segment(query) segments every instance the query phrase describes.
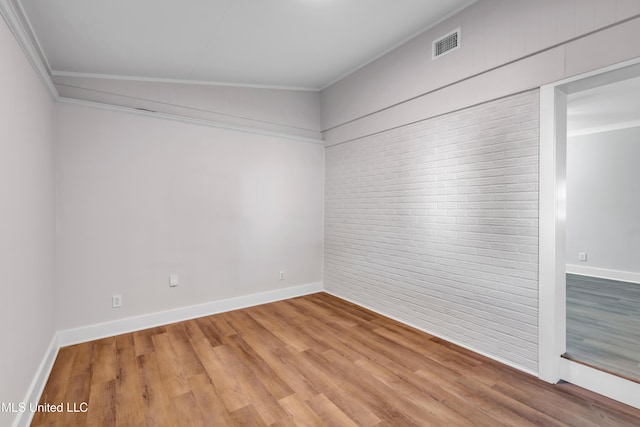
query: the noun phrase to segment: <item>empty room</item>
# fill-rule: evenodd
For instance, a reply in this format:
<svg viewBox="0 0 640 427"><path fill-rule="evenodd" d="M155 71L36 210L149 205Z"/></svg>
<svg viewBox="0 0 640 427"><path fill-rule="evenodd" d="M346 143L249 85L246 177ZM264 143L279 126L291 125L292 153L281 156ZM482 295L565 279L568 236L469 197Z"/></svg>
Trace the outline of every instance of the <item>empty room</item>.
<svg viewBox="0 0 640 427"><path fill-rule="evenodd" d="M0 0L0 268L5 275L0 360L0 426L640 426L640 43L640 0L182 0Z"/></svg>

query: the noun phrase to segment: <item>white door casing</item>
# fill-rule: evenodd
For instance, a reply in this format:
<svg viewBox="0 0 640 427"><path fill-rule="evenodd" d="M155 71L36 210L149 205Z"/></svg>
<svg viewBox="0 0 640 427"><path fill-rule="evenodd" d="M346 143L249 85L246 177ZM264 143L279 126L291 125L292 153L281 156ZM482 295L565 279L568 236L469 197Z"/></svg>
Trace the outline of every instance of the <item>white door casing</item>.
<svg viewBox="0 0 640 427"><path fill-rule="evenodd" d="M539 347L538 374L541 379L553 383L563 380L640 409L640 384L560 357L566 350L566 271L565 248L566 220L566 183L567 95L629 78L640 76L640 58L632 60L540 87L540 157L539 180Z"/></svg>

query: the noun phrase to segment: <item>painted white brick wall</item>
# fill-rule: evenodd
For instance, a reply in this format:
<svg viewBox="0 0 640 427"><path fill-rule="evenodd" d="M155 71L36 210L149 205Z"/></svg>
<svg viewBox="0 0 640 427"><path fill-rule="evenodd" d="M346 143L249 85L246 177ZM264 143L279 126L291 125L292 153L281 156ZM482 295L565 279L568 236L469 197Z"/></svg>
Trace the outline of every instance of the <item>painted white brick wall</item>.
<svg viewBox="0 0 640 427"><path fill-rule="evenodd" d="M438 335L528 370L537 372L538 201L539 91L535 90L505 98L368 137L329 147L326 152L325 261L324 283L327 290Z"/></svg>

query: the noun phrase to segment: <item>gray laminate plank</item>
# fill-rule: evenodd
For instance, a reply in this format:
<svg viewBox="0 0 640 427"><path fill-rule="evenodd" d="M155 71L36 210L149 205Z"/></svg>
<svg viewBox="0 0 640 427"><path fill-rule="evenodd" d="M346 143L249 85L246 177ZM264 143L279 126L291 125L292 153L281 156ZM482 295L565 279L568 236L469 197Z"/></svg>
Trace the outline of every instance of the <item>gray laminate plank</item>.
<svg viewBox="0 0 640 427"><path fill-rule="evenodd" d="M640 381L640 284L631 283L571 274L567 274L567 354L573 359Z"/></svg>

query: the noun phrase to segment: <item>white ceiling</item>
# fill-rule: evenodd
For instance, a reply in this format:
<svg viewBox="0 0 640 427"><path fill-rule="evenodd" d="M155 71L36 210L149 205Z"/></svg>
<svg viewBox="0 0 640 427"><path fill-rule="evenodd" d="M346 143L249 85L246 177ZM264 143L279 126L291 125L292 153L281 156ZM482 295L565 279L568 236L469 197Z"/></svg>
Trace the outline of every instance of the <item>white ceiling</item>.
<svg viewBox="0 0 640 427"><path fill-rule="evenodd" d="M380 56L387 51L473 2L467 0L157 0L20 0L52 75L102 75L246 85L319 89Z"/></svg>
<svg viewBox="0 0 640 427"><path fill-rule="evenodd" d="M594 131L607 128L633 125L640 126L640 77L635 77L568 95L567 114L567 130L572 134Z"/></svg>

